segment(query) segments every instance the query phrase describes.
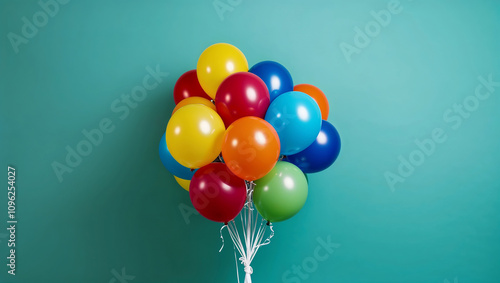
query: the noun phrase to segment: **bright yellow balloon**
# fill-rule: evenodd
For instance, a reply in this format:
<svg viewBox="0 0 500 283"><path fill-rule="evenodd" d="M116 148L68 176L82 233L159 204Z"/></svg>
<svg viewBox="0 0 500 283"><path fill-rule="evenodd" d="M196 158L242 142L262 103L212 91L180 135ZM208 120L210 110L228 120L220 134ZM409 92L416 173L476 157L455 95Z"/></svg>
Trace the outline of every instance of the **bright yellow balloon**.
<svg viewBox="0 0 500 283"><path fill-rule="evenodd" d="M212 162L220 154L225 130L224 123L216 111L202 104L189 104L177 110L172 116L166 128L166 139L167 147L173 158L182 165L192 169L199 168Z"/></svg>
<svg viewBox="0 0 500 283"><path fill-rule="evenodd" d="M207 94L214 99L216 94L217 89L224 79L230 75L237 72L248 72L248 63L243 53L233 45L225 43L218 43L207 47L200 56L197 63L197 75L200 85Z"/></svg>
<svg viewBox="0 0 500 283"><path fill-rule="evenodd" d="M205 98L199 97L189 97L180 101L175 107L172 113L172 115L179 109L184 106L191 104L202 104L209 107L215 111L216 111L216 107L215 106L212 102Z"/></svg>
<svg viewBox="0 0 500 283"><path fill-rule="evenodd" d="M174 176L175 179L180 186L187 191L189 191L190 181L191 180L188 180L182 179L176 176Z"/></svg>

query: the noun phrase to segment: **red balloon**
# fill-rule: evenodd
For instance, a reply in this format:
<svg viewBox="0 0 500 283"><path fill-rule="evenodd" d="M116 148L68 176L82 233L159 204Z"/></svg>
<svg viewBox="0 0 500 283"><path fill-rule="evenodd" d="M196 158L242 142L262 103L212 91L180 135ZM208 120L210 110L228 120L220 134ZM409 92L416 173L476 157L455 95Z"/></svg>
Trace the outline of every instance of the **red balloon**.
<svg viewBox="0 0 500 283"><path fill-rule="evenodd" d="M186 98L195 96L205 98L212 101L212 98L208 96L202 88L199 82L197 77L196 70L190 70L180 76L176 83L174 87L173 96L174 94L174 101L176 105L182 100Z"/></svg>
<svg viewBox="0 0 500 283"><path fill-rule="evenodd" d="M247 72L238 72L227 77L221 84L217 90L215 101L217 111L221 117L225 124L226 128L233 122L241 117L250 116L255 116L263 119L270 104L270 97L268 89L265 83L255 74Z"/></svg>
<svg viewBox="0 0 500 283"><path fill-rule="evenodd" d="M233 220L239 213L245 204L247 194L245 181L233 174L224 163L211 163L197 170L191 180L189 191L191 201L196 210L203 216L208 219L217 222L227 222Z"/></svg>

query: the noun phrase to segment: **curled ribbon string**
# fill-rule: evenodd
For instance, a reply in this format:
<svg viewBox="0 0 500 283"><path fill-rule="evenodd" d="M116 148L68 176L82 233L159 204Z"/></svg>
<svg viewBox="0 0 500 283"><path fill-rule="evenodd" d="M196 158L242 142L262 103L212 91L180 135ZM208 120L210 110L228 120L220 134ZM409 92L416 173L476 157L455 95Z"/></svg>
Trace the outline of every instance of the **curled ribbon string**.
<svg viewBox="0 0 500 283"><path fill-rule="evenodd" d="M222 233L223 229L228 226L226 225L228 224L225 224L221 227L220 231L220 235L222 243L222 245L219 251L220 253L223 249L224 245L224 239Z"/></svg>
<svg viewBox="0 0 500 283"><path fill-rule="evenodd" d="M273 224L261 218L257 210L253 208L252 200L255 183L246 181L247 189L247 200L239 216L242 225L236 223L234 219L225 224L220 230L222 242L222 246L219 252L221 251L224 245L224 240L222 235L222 231L227 225L227 229L233 244L233 251L235 255L235 261L237 272L238 283L240 282L238 266L238 259L244 267L245 277L244 283L252 283L251 274L253 274L253 269L250 265L259 248L262 246L269 244L274 235ZM266 239L265 235L267 234L267 227L269 227L270 232ZM240 255L239 259L236 255L236 249ZM237 230L241 229L241 233Z"/></svg>
<svg viewBox="0 0 500 283"><path fill-rule="evenodd" d="M270 243L272 237L273 239L274 235L274 232L272 223L269 223L270 230L271 232L267 239L261 244L259 245L261 246L266 245Z"/></svg>

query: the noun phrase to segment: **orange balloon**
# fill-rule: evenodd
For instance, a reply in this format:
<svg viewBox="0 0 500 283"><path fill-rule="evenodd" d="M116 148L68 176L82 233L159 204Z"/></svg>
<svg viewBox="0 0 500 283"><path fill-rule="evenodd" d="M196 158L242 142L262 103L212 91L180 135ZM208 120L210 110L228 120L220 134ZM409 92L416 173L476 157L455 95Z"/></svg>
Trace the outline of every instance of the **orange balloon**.
<svg viewBox="0 0 500 283"><path fill-rule="evenodd" d="M329 113L329 103L326 96L320 89L315 86L308 84L299 84L295 86L294 87L294 91L299 91L307 94L313 98L316 101L320 108L322 117L322 120L327 120Z"/></svg>
<svg viewBox="0 0 500 283"><path fill-rule="evenodd" d="M215 106L212 102L205 98L199 97L189 97L182 100L177 104L173 110L172 115L179 109L184 106L190 104L202 104L209 107L215 111L216 111L216 107Z"/></svg>
<svg viewBox="0 0 500 283"><path fill-rule="evenodd" d="M256 180L261 178L271 171L278 160L280 152L280 143L278 135L275 129L266 120L256 117L249 116L238 119L227 128L224 138L222 148L222 155L224 160L230 171L242 179L251 181Z"/></svg>

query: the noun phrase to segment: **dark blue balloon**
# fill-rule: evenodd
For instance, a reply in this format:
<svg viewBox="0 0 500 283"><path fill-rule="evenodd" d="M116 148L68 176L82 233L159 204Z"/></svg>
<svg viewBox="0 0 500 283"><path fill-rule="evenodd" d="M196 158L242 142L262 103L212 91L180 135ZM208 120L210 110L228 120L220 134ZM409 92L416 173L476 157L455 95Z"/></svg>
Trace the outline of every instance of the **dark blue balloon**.
<svg viewBox="0 0 500 283"><path fill-rule="evenodd" d="M282 65L276 62L272 61L264 61L256 64L250 68L249 72L253 73L262 79L265 83L269 91L270 97L271 102L282 93L288 92L293 90L293 83L292 78L290 74L286 68Z"/></svg>
<svg viewBox="0 0 500 283"><path fill-rule="evenodd" d="M314 142L304 150L296 154L287 156L284 160L285 160L294 164L298 167L305 173L315 173L324 170L333 164L337 158L339 154L341 146L341 142L339 134L333 125L328 122L329 121L322 120L322 124L320 132Z"/></svg>
<svg viewBox="0 0 500 283"><path fill-rule="evenodd" d="M159 144L159 152L160 158L163 164L167 170L175 176L179 178L187 180L191 180L196 170L191 171L191 169L183 166L176 161L172 156L168 150L166 142L166 137L164 133Z"/></svg>

